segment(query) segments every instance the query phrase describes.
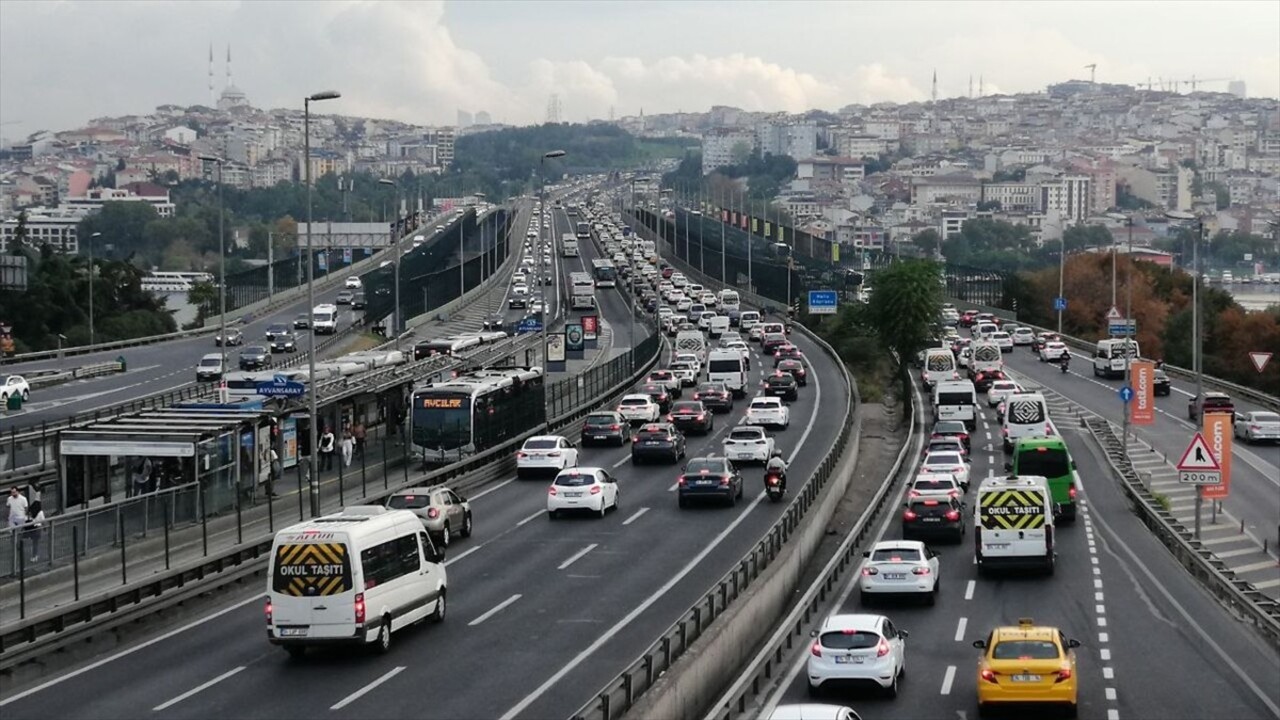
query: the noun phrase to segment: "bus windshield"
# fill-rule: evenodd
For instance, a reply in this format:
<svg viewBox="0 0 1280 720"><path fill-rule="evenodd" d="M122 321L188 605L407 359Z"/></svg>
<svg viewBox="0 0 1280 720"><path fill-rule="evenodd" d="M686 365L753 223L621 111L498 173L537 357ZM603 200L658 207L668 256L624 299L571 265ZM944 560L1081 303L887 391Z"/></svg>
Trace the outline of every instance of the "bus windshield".
<svg viewBox="0 0 1280 720"><path fill-rule="evenodd" d="M471 416L472 402L470 396L450 395L435 393L419 393L414 396L412 420L412 437L413 443L428 449L456 449L469 442L471 434Z"/></svg>

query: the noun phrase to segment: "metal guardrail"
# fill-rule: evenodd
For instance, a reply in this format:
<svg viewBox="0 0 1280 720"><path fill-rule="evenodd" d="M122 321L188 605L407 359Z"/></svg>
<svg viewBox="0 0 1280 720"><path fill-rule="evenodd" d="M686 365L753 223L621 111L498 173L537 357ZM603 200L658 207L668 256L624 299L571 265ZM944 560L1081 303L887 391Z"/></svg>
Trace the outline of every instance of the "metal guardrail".
<svg viewBox="0 0 1280 720"><path fill-rule="evenodd" d="M593 699L572 715L573 720L609 720L631 709L637 699L653 687L659 676L671 669L673 665L728 607L751 586L780 554L790 538L799 531L809 509L815 504L840 461L855 426L856 389L836 351L814 334L819 346L837 363L850 395L845 411L840 433L810 478L799 488L793 501L758 543L672 624L634 661L604 686Z"/></svg>
<svg viewBox="0 0 1280 720"><path fill-rule="evenodd" d="M1101 417L1085 417L1082 422L1103 451L1112 472L1117 478L1137 517L1171 553L1177 561L1219 601L1252 626L1274 650L1280 650L1280 603L1264 594L1247 581L1237 579L1227 566L1208 549L1168 511L1160 506L1126 456L1125 449L1110 423Z"/></svg>
<svg viewBox="0 0 1280 720"><path fill-rule="evenodd" d="M81 641L90 635L141 619L162 609L242 580L264 570L273 535L239 543L226 551L150 576L145 580L128 584L13 623L0 631L0 672L43 655ZM627 390L659 360L661 343L657 343L651 357L634 359L631 373L615 386L586 401L584 406L529 430L511 441L412 480L408 479L396 486L367 495L361 502L377 502L405 486L438 485L454 481L450 487L466 492L510 473L515 446L531 436L551 431L570 432L580 431L580 421L593 407ZM632 358L620 356L617 360Z"/></svg>

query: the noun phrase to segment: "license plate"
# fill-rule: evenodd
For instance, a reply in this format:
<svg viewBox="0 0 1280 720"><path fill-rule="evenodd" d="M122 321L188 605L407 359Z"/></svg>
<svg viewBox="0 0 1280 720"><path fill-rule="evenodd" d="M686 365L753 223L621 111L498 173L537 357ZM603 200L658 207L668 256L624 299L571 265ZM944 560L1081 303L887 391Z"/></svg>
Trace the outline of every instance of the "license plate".
<svg viewBox="0 0 1280 720"><path fill-rule="evenodd" d="M1040 682L1043 676L1036 674L1016 674L1011 676L1012 681L1017 682Z"/></svg>
<svg viewBox="0 0 1280 720"><path fill-rule="evenodd" d="M984 545L984 548L994 550L1001 550L1009 548L1009 543L989 543Z"/></svg>
<svg viewBox="0 0 1280 720"><path fill-rule="evenodd" d="M593 439L598 440L604 440L608 438L608 436L604 435L595 435L594 434Z"/></svg>
<svg viewBox="0 0 1280 720"><path fill-rule="evenodd" d="M580 497L584 494L579 491L568 492L564 493L565 497L572 498Z"/></svg>
<svg viewBox="0 0 1280 720"><path fill-rule="evenodd" d="M695 483L695 485L700 486L713 486L718 483L714 480L700 480Z"/></svg>
<svg viewBox="0 0 1280 720"><path fill-rule="evenodd" d="M928 523L935 523L940 522L941 519L936 517L924 517L921 521Z"/></svg>
<svg viewBox="0 0 1280 720"><path fill-rule="evenodd" d="M837 664L863 664L866 659L862 656L837 656L835 660Z"/></svg>
<svg viewBox="0 0 1280 720"><path fill-rule="evenodd" d="M887 573L883 576L888 580L905 580L907 576L905 573Z"/></svg>
<svg viewBox="0 0 1280 720"><path fill-rule="evenodd" d="M297 637L306 636L309 628L305 627L288 627L284 628L278 628L278 635L281 637Z"/></svg>

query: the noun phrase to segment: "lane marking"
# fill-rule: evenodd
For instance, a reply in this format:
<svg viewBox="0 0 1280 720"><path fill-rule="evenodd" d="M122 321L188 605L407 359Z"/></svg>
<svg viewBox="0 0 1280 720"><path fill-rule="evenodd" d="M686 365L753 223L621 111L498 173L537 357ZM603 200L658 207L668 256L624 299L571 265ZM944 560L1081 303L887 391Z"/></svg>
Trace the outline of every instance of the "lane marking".
<svg viewBox="0 0 1280 720"><path fill-rule="evenodd" d="M545 508L535 512L527 517L517 522L515 527L520 527L526 524L536 518L542 515L546 512Z"/></svg>
<svg viewBox="0 0 1280 720"><path fill-rule="evenodd" d="M468 626L477 626L498 613L515 602L523 596L520 594L515 594L510 597L488 611L484 613L475 619L468 623Z"/></svg>
<svg viewBox="0 0 1280 720"><path fill-rule="evenodd" d="M233 676L244 670L246 666L239 666L208 681L153 708L153 712L160 712L209 688L216 684Z"/></svg>
<svg viewBox="0 0 1280 720"><path fill-rule="evenodd" d="M484 545L477 545L447 560L444 564L446 567L478 551Z"/></svg>
<svg viewBox="0 0 1280 720"><path fill-rule="evenodd" d="M405 670L406 666L397 666L380 677L354 692L330 707L330 710L336 711L341 709L360 698Z"/></svg>
<svg viewBox="0 0 1280 720"><path fill-rule="evenodd" d="M650 507L642 507L632 515L621 523L625 526L630 524L649 511Z"/></svg>
<svg viewBox="0 0 1280 720"><path fill-rule="evenodd" d="M622 466L630 461L630 456L627 456L612 465L612 468L617 468Z"/></svg>
<svg viewBox="0 0 1280 720"><path fill-rule="evenodd" d="M1098 632L1098 639L1099 643L1106 643L1109 641L1109 637L1108 633L1104 632Z"/></svg>
<svg viewBox="0 0 1280 720"><path fill-rule="evenodd" d="M963 642L965 632L967 625L967 616L959 618L957 629L954 638L956 642Z"/></svg>
<svg viewBox="0 0 1280 720"><path fill-rule="evenodd" d="M1104 679L1110 680L1114 679L1114 669L1110 666L1102 668Z"/></svg>
<svg viewBox="0 0 1280 720"><path fill-rule="evenodd" d="M972 580L967 582L966 590L964 596L964 600L972 600L973 598L976 586L976 581Z"/></svg>
<svg viewBox="0 0 1280 720"><path fill-rule="evenodd" d="M949 695L951 692L952 686L956 672L956 666L951 665L946 668L940 692L941 695Z"/></svg>
<svg viewBox="0 0 1280 720"><path fill-rule="evenodd" d="M593 542L567 559L558 566L558 570L563 570L571 565L597 547L599 545Z"/></svg>
<svg viewBox="0 0 1280 720"><path fill-rule="evenodd" d="M1109 701L1116 701L1116 690L1110 687L1106 687L1104 691L1106 699Z"/></svg>
<svg viewBox="0 0 1280 720"><path fill-rule="evenodd" d="M1118 709L1107 709L1107 720L1119 720L1120 717Z"/></svg>
<svg viewBox="0 0 1280 720"><path fill-rule="evenodd" d="M498 484L484 490L469 497L468 501L473 502L479 499L514 482L518 478L512 477Z"/></svg>
<svg viewBox="0 0 1280 720"><path fill-rule="evenodd" d="M678 488L678 482L667 488L667 492L673 492L677 490Z"/></svg>
<svg viewBox="0 0 1280 720"><path fill-rule="evenodd" d="M1111 652L1108 648L1103 648L1099 650L1100 655L1100 659L1104 661L1110 661L1111 657Z"/></svg>
<svg viewBox="0 0 1280 720"><path fill-rule="evenodd" d="M1097 604L1095 607L1095 613L1099 615L1103 615L1106 611L1105 609L1105 605Z"/></svg>

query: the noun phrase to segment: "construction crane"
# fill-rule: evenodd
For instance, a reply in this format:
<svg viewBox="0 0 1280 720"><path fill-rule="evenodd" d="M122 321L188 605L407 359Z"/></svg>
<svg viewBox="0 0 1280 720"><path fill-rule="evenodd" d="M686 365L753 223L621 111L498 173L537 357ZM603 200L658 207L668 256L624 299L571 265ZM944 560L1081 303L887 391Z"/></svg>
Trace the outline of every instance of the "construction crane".
<svg viewBox="0 0 1280 720"><path fill-rule="evenodd" d="M1206 83L1217 82L1232 82L1236 78L1198 78L1194 75L1189 79L1169 79L1159 78L1153 82L1149 77L1146 83L1136 83L1136 87L1144 87L1148 90L1153 90L1157 85L1162 91L1166 90L1177 92L1181 86L1190 86L1191 92L1196 92L1198 85Z"/></svg>
<svg viewBox="0 0 1280 720"><path fill-rule="evenodd" d="M1090 82L1095 84L1096 71L1097 63L1088 64L1082 67L1091 69Z"/></svg>

